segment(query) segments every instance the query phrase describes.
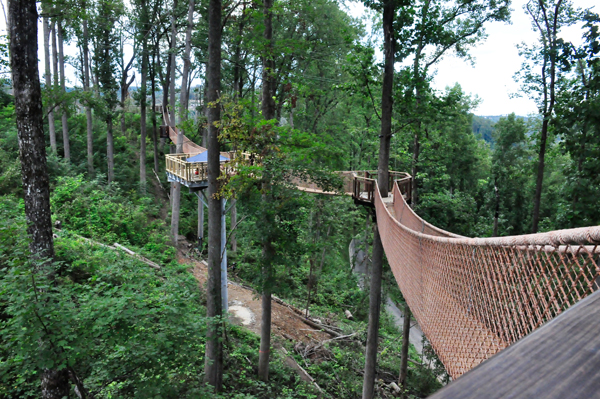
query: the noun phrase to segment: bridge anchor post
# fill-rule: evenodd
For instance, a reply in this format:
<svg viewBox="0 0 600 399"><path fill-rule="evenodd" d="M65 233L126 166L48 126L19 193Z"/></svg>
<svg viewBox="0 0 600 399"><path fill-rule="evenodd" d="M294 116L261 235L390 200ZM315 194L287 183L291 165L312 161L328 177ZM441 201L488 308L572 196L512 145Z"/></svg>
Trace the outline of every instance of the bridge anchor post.
<svg viewBox="0 0 600 399"><path fill-rule="evenodd" d="M226 215L228 210L226 207L227 203L227 199L223 198L221 209L222 209L221 218L221 290L222 308L224 313L228 313L228 284L227 261L227 250L226 243L227 245L226 224ZM202 206L208 207L207 199L203 190L192 191L198 197L202 205L199 206L199 212L201 212ZM203 233L203 229L204 228L199 226L199 232L201 228Z"/></svg>

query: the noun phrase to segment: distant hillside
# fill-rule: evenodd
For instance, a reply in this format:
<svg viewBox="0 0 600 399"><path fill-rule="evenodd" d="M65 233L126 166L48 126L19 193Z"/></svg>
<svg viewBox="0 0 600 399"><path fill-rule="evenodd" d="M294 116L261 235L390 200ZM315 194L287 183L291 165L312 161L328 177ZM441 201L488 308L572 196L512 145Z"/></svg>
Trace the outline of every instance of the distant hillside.
<svg viewBox="0 0 600 399"><path fill-rule="evenodd" d="M473 119L472 128L473 132L476 137L484 140L491 145L493 144L493 134L494 128L493 126L497 120L493 121L488 117L473 115Z"/></svg>
<svg viewBox="0 0 600 399"><path fill-rule="evenodd" d="M488 143L493 146L494 141L493 137L494 127L495 123L499 121L499 119L507 115L485 116L473 115L473 120L472 129L475 136L484 140ZM527 121L529 117L521 116L517 116L517 118L521 118Z"/></svg>
<svg viewBox="0 0 600 399"><path fill-rule="evenodd" d="M499 119L503 117L505 117L508 115L498 115L494 116L476 116L476 117L488 119L494 123L498 122ZM521 118L525 120L525 121L529 120L527 116L521 116L517 115L517 118Z"/></svg>

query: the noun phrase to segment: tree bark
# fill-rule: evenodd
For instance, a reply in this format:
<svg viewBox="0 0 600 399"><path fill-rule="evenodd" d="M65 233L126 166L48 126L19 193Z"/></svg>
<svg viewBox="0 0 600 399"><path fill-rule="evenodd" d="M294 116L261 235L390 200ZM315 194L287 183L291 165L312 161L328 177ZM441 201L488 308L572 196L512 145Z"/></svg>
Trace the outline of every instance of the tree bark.
<svg viewBox="0 0 600 399"><path fill-rule="evenodd" d="M8 19L10 58L18 135L26 220L30 239L29 247L34 257L41 258L52 258L54 254L50 206L49 178L47 169L43 123L43 110L38 66L37 9L35 0L13 0L8 3ZM69 387L67 369L59 370L44 369L41 378L42 399L58 399L68 395Z"/></svg>
<svg viewBox="0 0 600 399"><path fill-rule="evenodd" d="M188 19L188 23L186 31L185 47L183 59L184 64L183 66L180 99L180 117L182 121L187 120L188 112L189 94L188 89L188 81L191 63L190 57L191 55L191 43L195 2L194 0L189 0Z"/></svg>
<svg viewBox="0 0 600 399"><path fill-rule="evenodd" d="M135 58L134 54L127 65L124 64L124 58L121 58L121 99L120 103L121 109L121 133L124 137L127 131L126 124L126 101L129 96L129 88L135 79L135 72L128 82L129 72L133 65ZM121 52L123 55L123 42L121 42Z"/></svg>
<svg viewBox="0 0 600 399"><path fill-rule="evenodd" d="M59 87L60 82L59 79L60 74L58 64L58 55L56 26L56 22L54 20L51 25L52 55L52 62L53 72L54 86L55 88Z"/></svg>
<svg viewBox="0 0 600 399"><path fill-rule="evenodd" d="M378 163L378 184L380 193L383 198L388 197L389 181L389 159L391 136L391 123L393 104L393 82L394 76L395 42L393 27L395 12L395 0L389 0L384 4L383 13L384 47L385 58L382 94L382 112L379 156ZM365 367L362 398L367 399L373 398L377 356L380 304L381 300L381 284L383 261L383 247L377 226L375 223L373 249L372 274L370 284L369 320L365 361Z"/></svg>
<svg viewBox="0 0 600 399"><path fill-rule="evenodd" d="M204 205L201 199L199 197L198 199L198 204L197 208L198 214L198 228L197 232L199 249L201 252L202 248L202 244L204 239Z"/></svg>
<svg viewBox="0 0 600 399"><path fill-rule="evenodd" d="M311 293L313 284L313 275L314 263L314 259L311 257L309 260L309 274L307 284L307 301L305 309L305 317L309 317L309 310L311 297Z"/></svg>
<svg viewBox="0 0 600 399"><path fill-rule="evenodd" d="M50 33L49 18L45 16L43 18L44 51L45 69L45 86L47 91L51 92L53 86L52 85L51 77L50 48L49 37ZM53 104L49 104L48 109L48 118L49 130L50 144L52 153L57 154L57 148Z"/></svg>
<svg viewBox="0 0 600 399"><path fill-rule="evenodd" d="M146 193L146 181L147 177L146 168L146 160L147 156L146 151L147 125L147 89L148 67L149 60L148 49L148 42L149 20L146 1L142 0L141 3L140 17L142 26L141 31L142 48L141 73L140 102L140 191L144 196Z"/></svg>
<svg viewBox="0 0 600 399"><path fill-rule="evenodd" d="M176 66L176 44L177 40L176 11L178 1L174 0L171 18L171 38L170 61L170 83L169 88L170 104L169 112L171 125L174 129L176 125L176 114L175 110L176 100L175 86ZM171 236L173 245L177 247L179 227L180 211L181 184L178 182L173 182L171 188L172 195L171 200L172 209L171 216ZM183 132L179 129L176 142L176 153L183 153Z"/></svg>
<svg viewBox="0 0 600 399"><path fill-rule="evenodd" d="M208 101L207 92L208 82L206 79L203 92L203 97L202 112L204 116L208 119ZM207 137L208 131L207 129L203 127L202 130L202 145L203 147L207 147Z"/></svg>
<svg viewBox="0 0 600 399"><path fill-rule="evenodd" d="M543 59L541 75L541 79L543 87L543 120L540 141L540 146L538 160L538 168L536 182L536 189L534 199L534 207L532 221L532 233L537 233L540 216L541 198L543 186L545 163L545 157L549 123L553 116L553 111L555 103L556 71L557 56L558 52L557 35L559 28L558 24L562 0L557 1L554 7L554 13L551 22L548 18L545 2L540 0L538 3L543 15L543 23L545 27L545 33L540 22L533 18L542 39L543 47ZM549 69L546 73L546 68L549 63ZM549 41L544 40L545 35Z"/></svg>
<svg viewBox="0 0 600 399"><path fill-rule="evenodd" d="M186 31L186 37L184 57L184 64L180 96L180 107L179 118L180 122L187 120L187 106L188 102L187 89L187 83L190 67L191 41L192 26L193 24L194 0L190 0L188 12L188 25ZM173 238L175 247L177 244L177 239L179 227L180 213L181 187L181 183L174 183L173 187L173 191L171 221L171 234ZM175 114L174 110L175 104L175 67L175 58L173 58L171 74L171 105L172 109L171 116L171 122L175 127ZM183 153L183 130L181 125L178 130L176 148L176 153ZM176 29L174 24L172 39L174 43L176 39ZM175 23L174 16L172 22Z"/></svg>
<svg viewBox="0 0 600 399"><path fill-rule="evenodd" d="M142 54L141 81L140 116L140 192L145 195L146 191L146 181L147 177L146 168L146 160L147 156L146 149L147 127L147 86L148 64L147 43L145 39L144 40Z"/></svg>
<svg viewBox="0 0 600 399"><path fill-rule="evenodd" d="M420 70L420 63L425 44L425 33L421 30L419 35L417 47L413 63L413 83L415 94L415 114L421 114L421 108L422 87L424 78ZM418 202L418 183L419 179L417 178L419 167L420 145L421 119L418 118L415 124L415 132L413 142L413 155L411 172L412 176L411 199L411 205L414 210ZM425 27L431 3L431 0L425 0L421 9L420 22Z"/></svg>
<svg viewBox="0 0 600 399"><path fill-rule="evenodd" d="M410 343L409 336L410 332L411 316L411 312L408 304L405 304L404 309L403 339L401 353L401 363L399 379L399 385L402 390L402 398L406 397L405 393L407 389L407 381L408 359L408 355Z"/></svg>
<svg viewBox="0 0 600 399"><path fill-rule="evenodd" d="M57 30L55 21L52 21L50 33L51 37L52 55L52 74L54 86L53 86L55 94L59 88L60 82L59 77L60 77L58 57L57 35L56 30ZM57 105L55 98L53 105ZM55 119L56 114L55 112L52 119ZM56 132L55 137L56 139Z"/></svg>
<svg viewBox="0 0 600 399"><path fill-rule="evenodd" d="M499 210L500 212L500 196L499 191L496 180L494 185L495 201L495 208L494 219L493 232L493 236L496 237L498 236Z"/></svg>
<svg viewBox="0 0 600 399"><path fill-rule="evenodd" d="M90 86L90 73L89 50L89 36L87 20L82 21L83 35L83 44L82 48L83 52L83 59L84 63L83 67L84 71L84 91L89 94L91 93ZM85 105L86 122L87 136L87 165L89 174L93 174L94 170L93 163L93 128L92 111L88 102ZM83 6L85 7L85 2Z"/></svg>
<svg viewBox="0 0 600 399"><path fill-rule="evenodd" d="M154 165L154 170L158 173L159 168L158 151L157 123L156 114L156 77L155 73L156 65L155 58L156 54L154 51L152 62L152 66L150 70L150 74L152 98L152 114L153 136L152 135L153 143Z"/></svg>
<svg viewBox="0 0 600 399"><path fill-rule="evenodd" d="M170 58L169 83L169 87L170 117L172 126L176 126L176 115L175 111L176 99L175 87L176 69L176 60L177 40L176 11L178 3L178 0L173 0L173 7L171 17L171 42L169 58Z"/></svg>
<svg viewBox="0 0 600 399"><path fill-rule="evenodd" d="M243 92L243 79L241 59L241 49L242 39L244 34L245 20L246 4L244 1L240 19L239 17L238 32L238 39L235 45L234 61L233 84L233 97L236 99L241 99Z"/></svg>
<svg viewBox="0 0 600 399"><path fill-rule="evenodd" d="M382 268L383 256L383 248L377 224L374 224L374 230L372 270L371 274L370 285L369 319L365 363L364 377L362 399L370 399L374 397L374 390L376 374L378 339L379 321L381 301Z"/></svg>
<svg viewBox="0 0 600 399"><path fill-rule="evenodd" d="M378 165L378 183L381 194L384 198L388 196L389 180L389 163L391 136L391 128L393 101L392 95L393 91L394 68L395 52L395 41L393 33L393 22L395 13L394 0L388 0L384 6L383 15L384 43L385 60L382 93L382 113L381 126L380 145Z"/></svg>
<svg viewBox="0 0 600 399"><path fill-rule="evenodd" d="M274 249L271 242L271 238L268 236L263 239L263 284L262 307L263 311L261 329L261 339L259 356L258 375L262 381L268 381L270 350L271 320L271 267L272 269L271 261L274 255ZM275 114L275 103L273 99L273 74L274 70L272 12L273 0L264 0L263 7L265 31L264 29L265 52L262 57L263 67L262 107L263 119L270 120L274 118ZM270 186L270 181L268 173L264 173L263 190L263 196L264 206L268 207L271 199ZM266 221L267 226L271 221Z"/></svg>
<svg viewBox="0 0 600 399"><path fill-rule="evenodd" d="M237 200L234 199L231 208L231 229L232 229L230 233L231 247L232 251L237 251L236 227L237 223Z"/></svg>
<svg viewBox="0 0 600 399"><path fill-rule="evenodd" d="M223 357L221 340L222 326L221 320L222 314L221 287L221 229L222 201L217 196L219 188L218 183L220 172L220 147L218 137L218 129L214 122L220 121L220 107L210 107L208 111L208 157L207 161L208 173L208 203L209 207L208 224L209 233L208 250L208 264L209 268L207 290L207 316L211 319L207 329L207 340L205 350L205 381L214 387L215 391L222 391ZM218 100L221 80L221 51L222 33L221 18L222 4L221 0L210 0L208 10L209 29L208 34L207 97L209 102L214 102Z"/></svg>
<svg viewBox="0 0 600 399"><path fill-rule="evenodd" d="M532 233L537 233L540 215L541 197L543 186L545 163L545 157L547 142L548 125L549 123L548 117L544 114L544 119L542 124L542 128L540 142L540 146L538 158L538 166L536 182L536 189L534 199L534 206L532 222Z"/></svg>
<svg viewBox="0 0 600 399"><path fill-rule="evenodd" d="M108 183L114 182L114 151L113 128L113 120L112 115L109 110L109 114L106 119L107 129L107 158L108 174L107 172Z"/></svg>
<svg viewBox="0 0 600 399"><path fill-rule="evenodd" d="M170 84L171 60L171 56L167 53L166 60L166 73L162 76L162 67L159 65L156 66L163 89L163 97L162 102L163 112L167 114L169 113L169 94ZM157 58L161 61L161 56L159 44L156 44ZM164 142L160 144L164 147Z"/></svg>
<svg viewBox="0 0 600 399"><path fill-rule="evenodd" d="M171 237L173 245L177 248L178 242L179 223L180 215L180 208L181 186L180 182L173 182L171 188L172 188L171 195L172 193L171 202L172 209L171 216ZM176 153L182 153L181 147L177 145Z"/></svg>
<svg viewBox="0 0 600 399"><path fill-rule="evenodd" d="M262 311L261 334L258 371L259 378L263 381L268 381L269 371L270 345L272 308L271 289L268 282L263 289L262 296Z"/></svg>
<svg viewBox="0 0 600 399"><path fill-rule="evenodd" d="M10 58L12 73L16 117L18 133L26 216L28 224L28 233L31 238L30 247L31 252L41 257L54 257L49 196L49 180L46 161L45 142L43 128L43 116L37 54L37 10L35 1L29 0L13 1L9 5Z"/></svg>
<svg viewBox="0 0 600 399"><path fill-rule="evenodd" d="M64 53L64 34L61 20L57 21L58 39L58 52L60 76L60 84L63 97L63 105L61 106L62 114L63 147L64 149L64 158L68 161L70 161L70 145L69 138L68 117L67 108L64 103L66 96L65 68Z"/></svg>
<svg viewBox="0 0 600 399"><path fill-rule="evenodd" d="M416 126L417 131L414 135L413 148L413 155L411 172L412 176L411 199L411 206L414 210L417 205L418 199L418 183L416 178L418 171L418 166L420 151L419 133L418 132L420 129L420 122L416 122Z"/></svg>

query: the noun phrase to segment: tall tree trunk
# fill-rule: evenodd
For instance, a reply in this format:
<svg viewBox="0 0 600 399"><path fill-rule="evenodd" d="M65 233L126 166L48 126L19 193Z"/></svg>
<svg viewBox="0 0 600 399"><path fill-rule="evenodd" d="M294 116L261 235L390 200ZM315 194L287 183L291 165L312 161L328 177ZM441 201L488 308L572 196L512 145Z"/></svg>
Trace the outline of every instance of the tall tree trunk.
<svg viewBox="0 0 600 399"><path fill-rule="evenodd" d="M372 268L370 282L370 288L369 317L364 376L362 398L373 398L376 373L378 338L379 322L381 299L382 269L383 257L383 248L377 224L373 224L374 234L372 254Z"/></svg>
<svg viewBox="0 0 600 399"><path fill-rule="evenodd" d="M171 38L170 61L170 69L169 73L170 77L169 93L170 101L169 107L170 123L174 129L176 125L176 114L175 110L176 98L175 88L176 66L176 45L177 39L176 12L178 1L174 0L173 4L173 8L171 16ZM171 203L172 207L171 218L171 237L174 246L177 246L179 229L180 207L181 185L178 181L171 184ZM183 153L183 134L180 130L177 136L175 153Z"/></svg>
<svg viewBox="0 0 600 399"><path fill-rule="evenodd" d="M241 48L242 40L244 33L245 21L246 3L244 2L238 26L238 39L235 45L234 64L233 89L234 93L233 94L234 98L238 99L242 99L243 90L243 82L241 58Z"/></svg>
<svg viewBox="0 0 600 399"><path fill-rule="evenodd" d="M50 91L52 88L50 58L50 48L49 37L50 33L49 18L46 16L43 17L44 52L45 68L45 82L46 90ZM48 107L48 115L49 133L51 150L55 155L57 152L57 148L53 104L50 103ZM46 13L49 11L43 11Z"/></svg>
<svg viewBox="0 0 600 399"><path fill-rule="evenodd" d="M222 390L223 362L223 356L221 339L222 327L221 319L222 313L221 286L221 229L222 201L216 195L218 191L218 180L220 173L220 146L218 136L218 129L215 123L220 120L220 107L210 107L208 111L208 157L207 161L208 173L208 203L209 207L208 226L209 232L208 255L207 315L211 320L208 325L207 332L207 340L205 348L205 381L214 387L216 391ZM222 31L221 19L222 5L221 0L210 0L208 10L209 29L208 33L207 96L209 102L214 102L218 100L221 80L221 53Z"/></svg>
<svg viewBox="0 0 600 399"><path fill-rule="evenodd" d="M418 167L420 151L419 132L421 125L420 120L416 124L416 131L414 135L413 144L412 169L411 170L412 177L411 188L411 206L414 210L417 205L418 199L418 183L417 179Z"/></svg>
<svg viewBox="0 0 600 399"><path fill-rule="evenodd" d="M171 216L171 235L172 243L176 248L178 244L179 223L180 215L180 208L181 186L180 182L173 182L171 186L171 205L172 209ZM178 145L175 153L182 153L181 147Z"/></svg>
<svg viewBox="0 0 600 399"><path fill-rule="evenodd" d="M411 315L410 309L406 303L404 309L403 339L401 353L401 363L399 379L399 384L402 390L402 398L406 397L405 393L407 389L407 381L408 359L408 355L410 343L409 337L410 333Z"/></svg>
<svg viewBox="0 0 600 399"><path fill-rule="evenodd" d="M556 99L555 95L555 91L557 76L556 66L559 49L557 34L560 29L558 23L561 10L562 0L558 0L554 6L552 21L549 20L545 2L540 0L538 3L543 15L545 29L541 26L539 22L535 20L535 25L538 29L544 46L541 80L543 87L543 119L538 160L538 168L536 182L536 189L534 199L534 207L532 221L532 233L537 233L540 216L541 198L543 184L545 164L545 157L549 124L553 116L553 111Z"/></svg>
<svg viewBox="0 0 600 399"><path fill-rule="evenodd" d="M202 244L204 240L204 205L201 199L199 197L198 200L197 210L198 214L198 227L197 231L198 241L199 250L202 251Z"/></svg>
<svg viewBox="0 0 600 399"><path fill-rule="evenodd" d="M384 4L383 13L384 47L385 57L384 74L382 92L382 111L378 173L377 177L380 193L383 198L388 197L389 179L389 157L391 137L391 123L393 104L392 94L393 90L395 50L395 41L393 29L393 24L395 13L395 0L389 0ZM381 285L383 261L383 247L377 226L375 226L374 233L372 271L370 290L369 319L362 398L367 399L373 398L377 357L379 321L381 297Z"/></svg>
<svg viewBox="0 0 600 399"><path fill-rule="evenodd" d="M153 53L152 66L150 72L151 87L152 97L152 111L153 137L154 169L157 174L159 170L158 150L158 146L156 108L156 74L155 76L156 66L155 60L156 52Z"/></svg>
<svg viewBox="0 0 600 399"><path fill-rule="evenodd" d="M147 126L146 122L147 116L147 85L148 65L147 42L144 38L142 54L141 80L142 78L140 97L140 150L140 192L145 195L146 191L146 181L147 177L146 168L146 160L147 156L146 151Z"/></svg>
<svg viewBox="0 0 600 399"><path fill-rule="evenodd" d="M60 81L59 77L60 77L58 57L58 52L56 26L56 21L52 21L50 35L51 35L52 57L52 72L55 94L60 86ZM55 98L55 104L52 105L57 105Z"/></svg>
<svg viewBox="0 0 600 399"><path fill-rule="evenodd" d="M83 52L84 86L84 91L89 94L91 93L90 88L90 77L89 46L89 36L87 20L82 21L83 33L83 44L82 48ZM87 138L87 165L89 174L93 174L94 170L93 163L93 128L92 111L88 102L86 102L85 107L86 120ZM85 7L85 2L83 6Z"/></svg>
<svg viewBox="0 0 600 399"><path fill-rule="evenodd" d="M422 94L422 89L424 81L424 74L421 73L420 67L420 63L425 44L424 32L420 32L414 59L413 64L413 83L415 95L415 103L416 105L415 114L421 114ZM418 179L420 148L421 119L417 118L415 125L415 131L413 141L413 152L411 173L413 178L411 184L411 205L414 210L418 202ZM425 0L421 9L420 23L425 25L429 11L431 0Z"/></svg>
<svg viewBox="0 0 600 399"><path fill-rule="evenodd" d="M496 237L498 236L499 213L500 207L500 199L499 190L497 185L497 181L495 180L494 188L495 198L495 210L494 217L493 232L493 236Z"/></svg>
<svg viewBox="0 0 600 399"><path fill-rule="evenodd" d="M261 301L262 316L261 329L261 336L259 354L259 367L258 372L259 378L263 381L268 381L269 369L270 341L272 318L272 296L269 278L264 284ZM271 269L271 265L267 265L267 269ZM263 273L269 273L266 269Z"/></svg>
<svg viewBox="0 0 600 399"><path fill-rule="evenodd" d="M312 256L309 260L309 274L307 284L307 302L305 308L305 317L309 317L309 310L311 298L311 293L313 286L313 276L314 264L315 262Z"/></svg>
<svg viewBox="0 0 600 399"><path fill-rule="evenodd" d="M202 111L204 116L208 119L208 101L207 92L208 82L206 79L203 92L203 98ZM202 128L202 145L203 147L207 147L207 136L208 132L206 128Z"/></svg>
<svg viewBox="0 0 600 399"><path fill-rule="evenodd" d="M188 112L189 95L188 88L188 81L191 63L190 57L191 55L191 43L195 2L194 0L189 0L188 19L188 23L186 31L185 47L183 59L183 66L180 99L180 117L182 121L187 120Z"/></svg>
<svg viewBox="0 0 600 399"><path fill-rule="evenodd" d="M271 270L272 266L271 263L274 253L274 249L271 242L271 237L268 236L263 239L263 279L262 312L261 337L259 357L258 374L259 378L263 381L268 381L270 350L271 326ZM275 67L273 49L273 38L272 15L273 0L264 0L263 7L265 31L264 29L265 52L262 58L263 66L262 111L264 120L270 120L274 118L275 114L275 103L273 99L273 84L274 80L273 75ZM271 200L269 173L265 173L263 185L263 196L264 206L269 207ZM266 221L268 226L270 221Z"/></svg>
<svg viewBox="0 0 600 399"><path fill-rule="evenodd" d="M171 17L171 42L169 58L170 58L169 83L169 87L170 117L172 126L176 126L176 114L175 110L176 100L175 86L176 72L176 60L177 38L177 26L176 11L178 4L178 0L173 0L173 7Z"/></svg>
<svg viewBox="0 0 600 399"><path fill-rule="evenodd" d="M237 224L237 200L234 199L232 204L231 207L231 220L230 218L231 225L231 229L232 229L230 233L231 247L232 251L237 251L237 245L236 232L235 232Z"/></svg>
<svg viewBox="0 0 600 399"><path fill-rule="evenodd" d="M126 101L129 96L129 88L135 79L135 72L132 76L129 81L129 72L133 65L135 58L135 53L130 60L127 65L125 65L124 54L121 58L121 99L120 103L121 109L121 116L120 120L121 124L121 133L124 137L127 131L126 120ZM121 43L121 53L123 53L123 43Z"/></svg>
<svg viewBox="0 0 600 399"><path fill-rule="evenodd" d="M43 112L38 68L37 9L35 0L13 0L8 3L9 10L8 14L10 58L16 118L18 133L25 212L30 240L29 247L34 257L43 258L50 258L54 257L50 204L49 178L47 169L43 123ZM44 369L41 378L42 399L59 399L69 395L68 370Z"/></svg>
<svg viewBox="0 0 600 399"><path fill-rule="evenodd" d="M106 119L107 129L107 158L108 174L107 172L108 183L114 182L114 151L113 128L113 121L112 112L108 110L108 115Z"/></svg>
<svg viewBox="0 0 600 399"><path fill-rule="evenodd" d="M534 206L532 222L532 233L537 233L540 215L541 197L543 185L545 162L545 157L547 142L548 127L549 121L549 116L544 115L544 119L542 124L542 128L540 142L540 146L538 158L538 166L536 182L536 189L534 199Z"/></svg>
<svg viewBox="0 0 600 399"><path fill-rule="evenodd" d="M63 102L66 98L65 66L64 53L64 34L61 20L57 21L58 39L58 54L59 58L60 80L61 89L63 96ZM63 138L64 158L68 161L70 161L70 148L69 137L68 118L67 107L63 104L61 108L62 112L62 124Z"/></svg>
<svg viewBox="0 0 600 399"><path fill-rule="evenodd" d="M180 98L180 105L179 120L184 122L187 118L187 109L188 99L187 86L190 67L191 41L191 36L193 24L194 0L190 0L188 12L188 25L186 31L186 38L184 56L184 62ZM177 240L180 216L180 207L181 187L181 183L174 183L173 192L172 208L171 227L171 234L175 241L174 242L177 246ZM175 120L174 116L175 96L175 69L172 68L171 89L172 124ZM183 153L183 130L181 126L178 128L176 153ZM172 40L176 41L176 29L174 27L173 32ZM174 66L175 62L171 64Z"/></svg>
<svg viewBox="0 0 600 399"><path fill-rule="evenodd" d="M166 73L162 76L162 69L160 65L156 66L162 86L163 90L163 95L162 102L163 112L167 114L169 113L169 99L170 79L171 63L172 57L167 54L166 59L167 59L166 66ZM162 60L161 59L160 47L156 47L157 55L158 60ZM160 144L164 146L164 142Z"/></svg>
<svg viewBox="0 0 600 399"><path fill-rule="evenodd" d="M382 90L382 110L381 127L380 144L378 166L378 183L380 192L383 198L388 197L389 179L389 162L390 152L393 99L392 95L393 89L395 50L395 41L393 33L393 24L395 11L394 0L388 0L384 7L383 16L384 41L385 59L384 74Z"/></svg>
<svg viewBox="0 0 600 399"><path fill-rule="evenodd" d="M147 89L148 67L149 58L148 49L148 42L149 20L146 1L142 0L141 3L140 17L142 26L141 31L142 48L141 73L140 102L140 191L142 194L146 194L146 182L147 178L146 169L146 160L147 116Z"/></svg>

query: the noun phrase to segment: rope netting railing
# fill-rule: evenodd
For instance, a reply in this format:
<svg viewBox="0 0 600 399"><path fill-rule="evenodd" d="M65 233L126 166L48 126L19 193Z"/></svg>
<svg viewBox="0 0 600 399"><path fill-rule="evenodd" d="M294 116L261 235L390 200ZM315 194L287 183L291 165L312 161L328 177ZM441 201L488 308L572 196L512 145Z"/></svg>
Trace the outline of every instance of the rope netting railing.
<svg viewBox="0 0 600 399"><path fill-rule="evenodd" d="M334 172L342 179L342 187L340 192L336 191L325 191L320 187L318 183L297 178L292 179L292 182L299 190L312 193L330 194L333 195L342 193L353 196L354 198L367 203L373 203L374 199L373 195L375 187L374 180L377 176L377 171L338 171ZM395 182L408 191L408 199L410 196L410 186L411 177L407 173L390 171L389 174L389 190L391 191Z"/></svg>
<svg viewBox="0 0 600 399"><path fill-rule="evenodd" d="M406 177L393 185L393 202L384 202L374 181L374 200L378 227L388 261L399 286L418 323L451 376L456 378L499 351L523 337L597 289L600 282L600 227L563 230L531 235L495 238L466 238L445 231L429 224L416 215L408 205L399 188L406 185Z"/></svg>

